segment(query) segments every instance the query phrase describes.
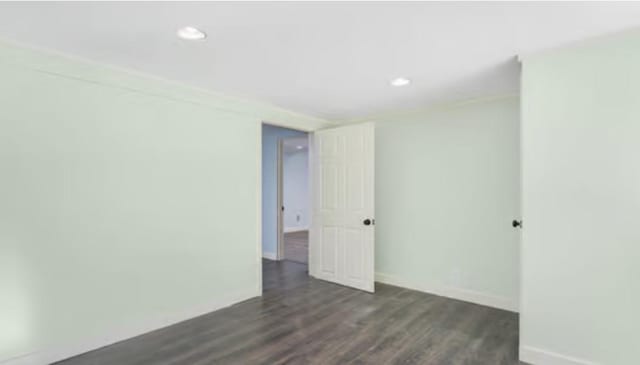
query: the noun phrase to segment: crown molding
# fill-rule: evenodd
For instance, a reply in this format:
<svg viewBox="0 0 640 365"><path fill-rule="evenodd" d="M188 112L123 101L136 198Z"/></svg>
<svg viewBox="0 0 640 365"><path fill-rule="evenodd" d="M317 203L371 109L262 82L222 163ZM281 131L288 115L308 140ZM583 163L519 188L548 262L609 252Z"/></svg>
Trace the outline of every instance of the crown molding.
<svg viewBox="0 0 640 365"><path fill-rule="evenodd" d="M371 115L357 118L333 121L341 125L355 124L369 122L382 121L400 118L404 118L417 115L428 114L450 110L472 105L492 102L510 99L517 99L520 97L519 92L508 92L510 93L505 93L473 98L463 99L447 102L440 103L425 107L413 109L392 111L390 112Z"/></svg>
<svg viewBox="0 0 640 365"><path fill-rule="evenodd" d="M254 118L260 121L303 130L310 131L331 126L335 124L323 119L302 114L263 102L236 97L188 85L141 72L117 66L109 65L53 50L31 46L0 38L0 65L27 70L51 76L83 82L169 100L193 104L228 113L241 115Z"/></svg>
<svg viewBox="0 0 640 365"><path fill-rule="evenodd" d="M527 51L518 53L517 58L520 63L523 63L543 57L561 53L568 51L575 50L594 45L598 45L609 42L616 39L627 37L640 36L640 28L635 27L620 31L589 37L585 39L570 41L558 46L544 48L528 52Z"/></svg>

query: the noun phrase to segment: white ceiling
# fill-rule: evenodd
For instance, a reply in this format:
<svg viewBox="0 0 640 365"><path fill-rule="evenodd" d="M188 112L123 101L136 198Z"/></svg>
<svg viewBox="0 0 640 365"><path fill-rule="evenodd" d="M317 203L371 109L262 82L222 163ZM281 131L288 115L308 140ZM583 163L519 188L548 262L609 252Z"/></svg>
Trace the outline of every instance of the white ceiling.
<svg viewBox="0 0 640 365"><path fill-rule="evenodd" d="M436 103L517 91L519 70L515 56L522 52L530 52L597 35L618 31L640 25L640 3L535 3L513 2L488 3L436 2L278 3L216 3L122 2L100 3L9 3L0 3L0 37L31 45L52 49L105 63L124 67L235 96L268 102L291 110L329 119L343 119L399 109L424 107ZM209 35L206 41L186 42L175 37L176 29L186 25L197 26ZM409 87L391 88L387 81L397 76L408 76L413 82Z"/></svg>

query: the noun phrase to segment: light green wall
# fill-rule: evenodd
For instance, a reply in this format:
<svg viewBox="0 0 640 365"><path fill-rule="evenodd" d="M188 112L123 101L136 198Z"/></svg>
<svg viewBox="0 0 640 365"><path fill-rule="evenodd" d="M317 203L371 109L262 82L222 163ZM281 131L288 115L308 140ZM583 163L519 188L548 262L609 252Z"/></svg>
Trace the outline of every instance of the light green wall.
<svg viewBox="0 0 640 365"><path fill-rule="evenodd" d="M428 111L374 118L376 126L376 272L379 280L470 300L484 300L488 303L516 310L519 284L519 233L511 227L511 219L519 217L519 102L515 96L450 106Z"/></svg>
<svg viewBox="0 0 640 365"><path fill-rule="evenodd" d="M231 300L259 295L258 197L260 121L267 120L304 128L315 128L323 122L266 106L225 99L197 90L112 69L8 45L0 45L0 284L0 358L84 343L125 327Z"/></svg>
<svg viewBox="0 0 640 365"><path fill-rule="evenodd" d="M590 43L525 59L522 79L523 155L523 264L521 331L521 347L527 355L539 350L608 365L624 365L637 363L640 356L638 329L640 318L640 232L638 225L640 207L640 32L595 40Z"/></svg>

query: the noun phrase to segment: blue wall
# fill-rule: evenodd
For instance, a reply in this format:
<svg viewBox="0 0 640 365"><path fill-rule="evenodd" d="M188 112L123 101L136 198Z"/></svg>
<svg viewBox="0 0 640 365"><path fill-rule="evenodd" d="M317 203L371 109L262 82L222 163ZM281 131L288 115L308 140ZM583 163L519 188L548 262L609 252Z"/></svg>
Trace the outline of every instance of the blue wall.
<svg viewBox="0 0 640 365"><path fill-rule="evenodd" d="M308 133L285 128L276 127L268 125L263 125L262 130L262 240L263 254L275 255L277 251L277 152L278 140L285 138L305 136Z"/></svg>

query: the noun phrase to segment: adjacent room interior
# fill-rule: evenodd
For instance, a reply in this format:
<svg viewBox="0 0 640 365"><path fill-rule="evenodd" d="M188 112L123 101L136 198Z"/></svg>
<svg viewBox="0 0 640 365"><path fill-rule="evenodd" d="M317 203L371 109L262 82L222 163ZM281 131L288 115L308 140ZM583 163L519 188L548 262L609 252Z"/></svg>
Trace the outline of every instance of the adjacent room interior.
<svg viewBox="0 0 640 365"><path fill-rule="evenodd" d="M640 231L636 228L640 198L640 3L561 2L0 2L0 365L87 364L147 365L302 364L633 365L640 360L637 330L640 319Z"/></svg>
<svg viewBox="0 0 640 365"><path fill-rule="evenodd" d="M307 132L264 124L262 130L262 257L271 260L286 260L305 265L308 264L311 195L309 189L310 184L309 155L309 136Z"/></svg>
<svg viewBox="0 0 640 365"><path fill-rule="evenodd" d="M309 182L309 140L307 135L300 137L282 139L281 171L282 181L282 203L281 207L283 234L283 245L284 259L302 264L308 264L309 248L310 201Z"/></svg>

